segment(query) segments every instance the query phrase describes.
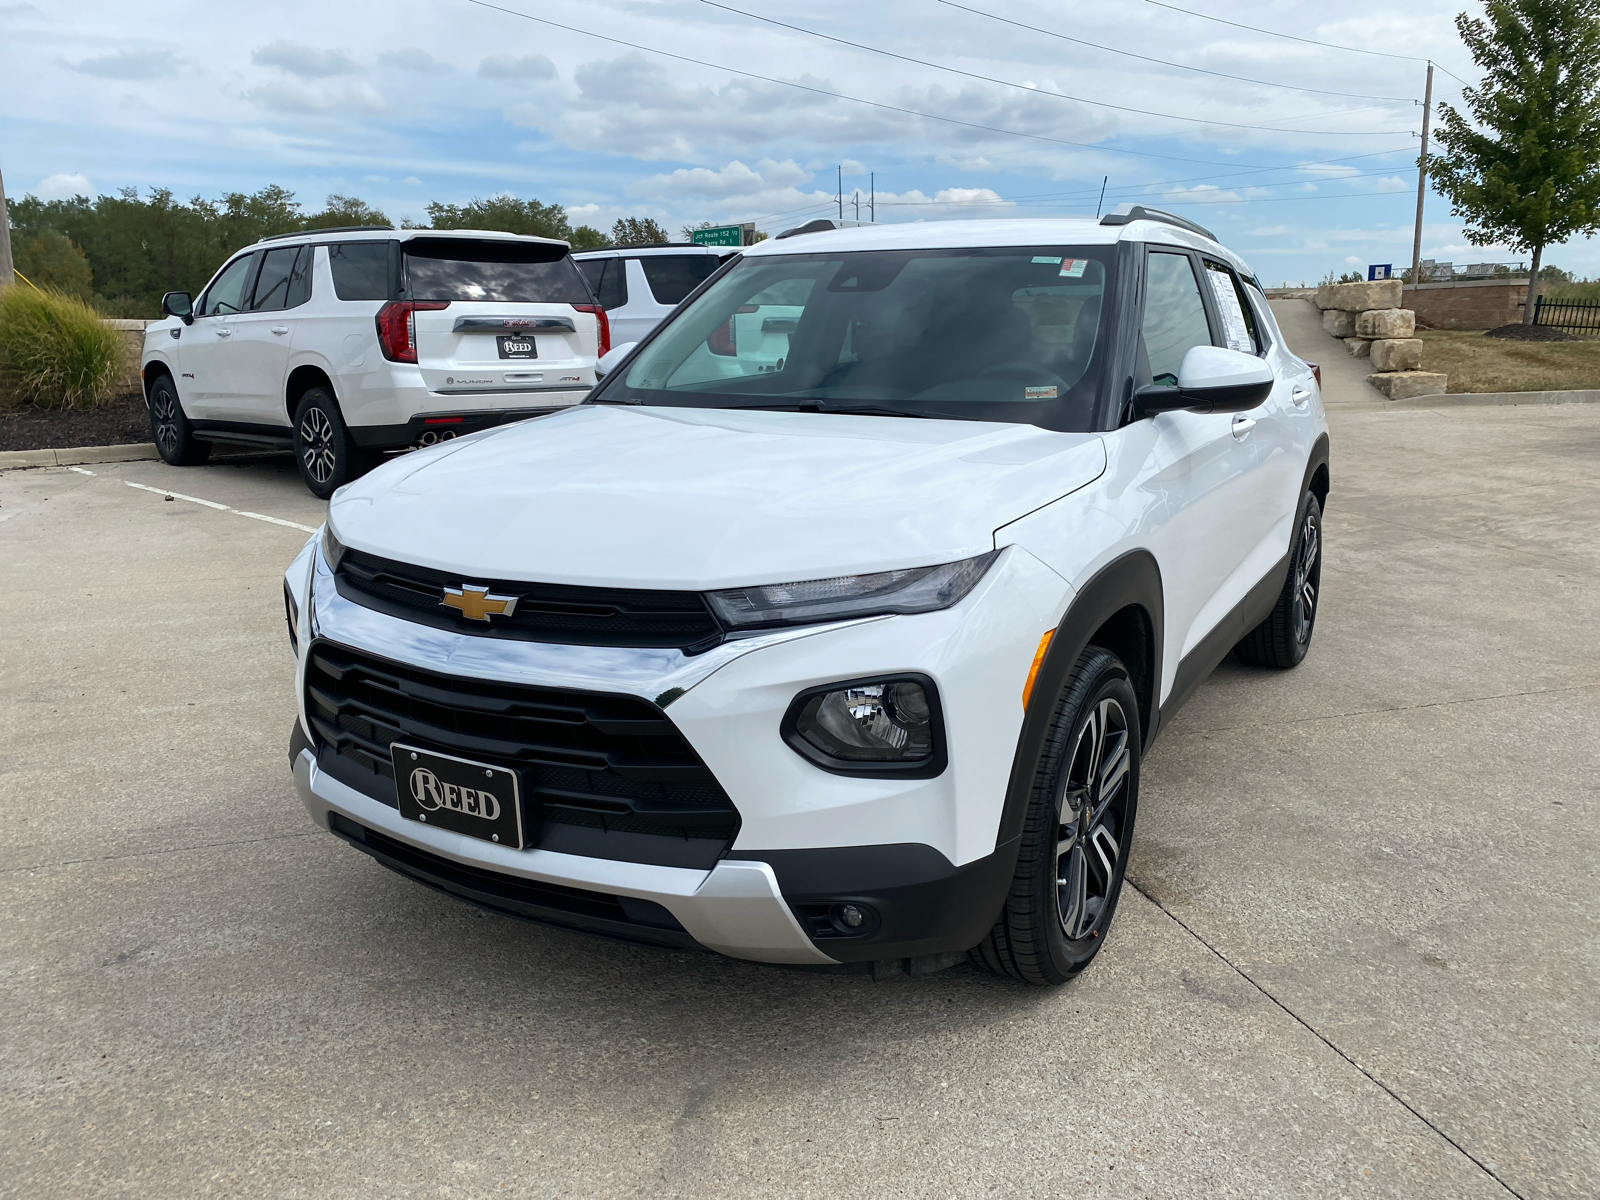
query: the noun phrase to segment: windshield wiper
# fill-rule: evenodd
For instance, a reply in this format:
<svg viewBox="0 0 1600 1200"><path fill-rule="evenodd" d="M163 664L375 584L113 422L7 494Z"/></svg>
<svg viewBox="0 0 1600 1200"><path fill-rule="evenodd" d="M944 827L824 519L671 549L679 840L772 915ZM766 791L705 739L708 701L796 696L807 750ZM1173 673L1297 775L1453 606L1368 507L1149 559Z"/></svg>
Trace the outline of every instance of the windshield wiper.
<svg viewBox="0 0 1600 1200"><path fill-rule="evenodd" d="M875 405L836 405L814 400L794 402L747 404L718 406L726 409L823 413L857 415L876 415L900 417L943 419L940 414Z"/></svg>

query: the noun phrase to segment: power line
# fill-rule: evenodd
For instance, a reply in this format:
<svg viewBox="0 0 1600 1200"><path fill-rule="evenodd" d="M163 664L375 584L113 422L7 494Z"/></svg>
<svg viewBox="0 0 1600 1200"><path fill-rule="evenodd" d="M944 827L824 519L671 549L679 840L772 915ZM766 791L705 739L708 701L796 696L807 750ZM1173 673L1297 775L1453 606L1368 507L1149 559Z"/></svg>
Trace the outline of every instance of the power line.
<svg viewBox="0 0 1600 1200"><path fill-rule="evenodd" d="M1413 97L1395 97L1352 93L1265 81L1158 58L1104 45L1025 23L948 0L937 0L941 4L1022 29L1107 52L1169 67L1257 85L1322 95L1413 104L1420 103Z"/></svg>
<svg viewBox="0 0 1600 1200"><path fill-rule="evenodd" d="M1122 105L1059 92L1052 92L887 50L827 34L733 7L715 0L699 0L705 5L784 29L893 59L1025 92L1123 112L1198 125L1317 136L1373 136L1409 132L1396 130L1366 131L1320 131L1245 124L1191 117Z"/></svg>
<svg viewBox="0 0 1600 1200"><path fill-rule="evenodd" d="M1178 6L1162 0L1145 0L1151 4L1197 18L1208 20L1244 30L1337 50L1401 60L1428 63L1434 60L1423 57L1374 50L1331 43L1245 24ZM1433 64L1466 86L1467 82L1440 64Z"/></svg>
<svg viewBox="0 0 1600 1200"><path fill-rule="evenodd" d="M841 100L961 127L1059 145L1144 158L1232 168L1241 164L1124 149L1117 147L1058 138L957 119L777 78L664 50L525 13L483 0L466 0L470 4L658 56L810 93L832 100Z"/></svg>

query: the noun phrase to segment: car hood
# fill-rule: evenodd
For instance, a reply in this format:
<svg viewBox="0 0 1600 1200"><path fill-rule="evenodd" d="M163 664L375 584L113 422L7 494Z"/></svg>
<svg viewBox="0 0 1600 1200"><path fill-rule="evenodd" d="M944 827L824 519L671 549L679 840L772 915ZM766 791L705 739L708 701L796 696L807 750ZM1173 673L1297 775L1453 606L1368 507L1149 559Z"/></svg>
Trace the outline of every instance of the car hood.
<svg viewBox="0 0 1600 1200"><path fill-rule="evenodd" d="M954 561L993 549L995 529L1096 479L1105 469L1105 449L1097 434L1051 432L1029 425L827 414L584 405L403 456L339 491L330 504L330 521L345 544L394 560L491 579L696 590L755 583L787 581Z"/></svg>

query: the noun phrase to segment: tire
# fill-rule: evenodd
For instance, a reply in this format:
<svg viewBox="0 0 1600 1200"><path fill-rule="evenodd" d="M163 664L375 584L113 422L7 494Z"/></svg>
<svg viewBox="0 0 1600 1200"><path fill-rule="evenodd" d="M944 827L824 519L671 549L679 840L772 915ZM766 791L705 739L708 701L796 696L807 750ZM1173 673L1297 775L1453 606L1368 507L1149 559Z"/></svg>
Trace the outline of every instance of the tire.
<svg viewBox="0 0 1600 1200"><path fill-rule="evenodd" d="M1283 669L1293 668L1303 660L1309 648L1320 604L1321 544L1321 507L1315 495L1308 490L1302 499L1297 515L1289 565L1283 589L1271 614L1234 647L1234 654L1245 665Z"/></svg>
<svg viewBox="0 0 1600 1200"><path fill-rule="evenodd" d="M1086 968L1105 941L1123 885L1137 808L1141 735L1138 703L1129 675L1117 655L1091 645L1080 656L1057 702L1030 793L1017 866L1008 896L993 930L971 953L972 960L993 972L1036 985L1062 985Z"/></svg>
<svg viewBox="0 0 1600 1200"><path fill-rule="evenodd" d="M361 475L367 467L367 457L350 436L335 398L327 388L317 387L304 392L296 409L293 436L297 464L304 483L314 496L326 500L340 487Z"/></svg>
<svg viewBox="0 0 1600 1200"><path fill-rule="evenodd" d="M174 384L169 375L161 374L151 384L149 396L149 413L152 437L161 459L169 465L182 466L198 465L206 461L212 452L212 443L194 438L192 426L184 413Z"/></svg>

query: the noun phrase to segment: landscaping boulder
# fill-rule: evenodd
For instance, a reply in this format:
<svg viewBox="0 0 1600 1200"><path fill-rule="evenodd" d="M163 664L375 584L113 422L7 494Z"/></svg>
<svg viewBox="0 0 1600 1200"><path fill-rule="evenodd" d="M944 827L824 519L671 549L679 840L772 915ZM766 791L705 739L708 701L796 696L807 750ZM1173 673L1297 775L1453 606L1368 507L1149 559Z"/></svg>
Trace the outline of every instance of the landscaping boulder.
<svg viewBox="0 0 1600 1200"><path fill-rule="evenodd" d="M1349 337L1344 339L1344 343L1349 353L1354 357L1360 358L1369 356L1372 343L1370 339L1359 337Z"/></svg>
<svg viewBox="0 0 1600 1200"><path fill-rule="evenodd" d="M1319 310L1331 309L1357 313L1372 309L1399 308L1402 302L1402 282L1398 279L1376 281L1320 285L1313 300Z"/></svg>
<svg viewBox="0 0 1600 1200"><path fill-rule="evenodd" d="M1323 326L1326 332L1332 336L1339 338L1346 338L1352 336L1356 333L1356 314L1335 309L1329 309L1322 313Z"/></svg>
<svg viewBox="0 0 1600 1200"><path fill-rule="evenodd" d="M1369 374L1366 381L1391 400L1402 400L1420 396L1441 395L1446 392L1447 378L1446 374L1417 371L1399 371Z"/></svg>
<svg viewBox="0 0 1600 1200"><path fill-rule="evenodd" d="M1372 341L1370 355L1374 366L1379 372L1413 371L1421 368L1423 343L1420 339L1407 338L1403 339L1377 339Z"/></svg>
<svg viewBox="0 0 1600 1200"><path fill-rule="evenodd" d="M1393 308L1368 310L1357 314L1355 318L1355 333L1360 336L1373 339L1411 339L1415 332L1415 313L1411 310Z"/></svg>

